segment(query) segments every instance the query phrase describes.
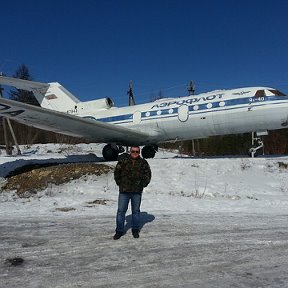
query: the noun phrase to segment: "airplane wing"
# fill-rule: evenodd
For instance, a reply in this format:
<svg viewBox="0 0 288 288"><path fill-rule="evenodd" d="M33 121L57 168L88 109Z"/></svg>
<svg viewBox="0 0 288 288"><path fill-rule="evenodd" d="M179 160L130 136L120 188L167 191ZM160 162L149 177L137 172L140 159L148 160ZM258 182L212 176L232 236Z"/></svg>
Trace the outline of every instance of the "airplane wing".
<svg viewBox="0 0 288 288"><path fill-rule="evenodd" d="M35 106L12 100L0 98L0 116L12 119L24 124L38 128L72 136L84 138L94 142L113 143L124 145L144 145L150 135L133 129L127 128L114 124L105 123L95 120L83 118L61 112L46 109L41 107Z"/></svg>

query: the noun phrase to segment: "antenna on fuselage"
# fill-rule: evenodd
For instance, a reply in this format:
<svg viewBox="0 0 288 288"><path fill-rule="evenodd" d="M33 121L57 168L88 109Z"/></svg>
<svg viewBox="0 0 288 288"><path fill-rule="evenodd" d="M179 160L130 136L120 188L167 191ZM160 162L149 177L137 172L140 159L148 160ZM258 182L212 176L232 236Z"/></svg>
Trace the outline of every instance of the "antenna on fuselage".
<svg viewBox="0 0 288 288"><path fill-rule="evenodd" d="M195 86L195 85L193 81L191 80L187 88L189 95L189 96L194 95L195 95L195 89L196 91Z"/></svg>
<svg viewBox="0 0 288 288"><path fill-rule="evenodd" d="M132 106L136 104L133 93L132 82L132 80L130 80L129 85L129 89L127 93L128 95L128 102L129 106Z"/></svg>

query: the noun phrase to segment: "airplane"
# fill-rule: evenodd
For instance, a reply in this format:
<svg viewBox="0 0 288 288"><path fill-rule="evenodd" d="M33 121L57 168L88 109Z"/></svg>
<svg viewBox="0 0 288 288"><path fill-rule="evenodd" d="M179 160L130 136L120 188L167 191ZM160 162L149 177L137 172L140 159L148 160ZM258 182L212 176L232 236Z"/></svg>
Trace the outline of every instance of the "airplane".
<svg viewBox="0 0 288 288"><path fill-rule="evenodd" d="M142 158L153 158L158 149L158 145L165 142L206 138L210 136L255 132L259 135L266 135L268 131L285 128L288 124L288 96L276 89L267 87L247 87L228 90L217 90L201 94L174 98L166 98L143 104L123 107L115 107L111 98L103 98L90 101L82 102L70 92L57 82L43 83L2 76L0 76L0 85L6 85L33 92L41 107L35 106L12 100L0 98L0 117L10 118L24 124L38 128L76 137L84 138L91 142L106 143L102 151L103 158L108 161L117 160L118 155L124 151L123 146L144 146L142 150ZM251 148L250 152L255 153L260 146Z"/></svg>

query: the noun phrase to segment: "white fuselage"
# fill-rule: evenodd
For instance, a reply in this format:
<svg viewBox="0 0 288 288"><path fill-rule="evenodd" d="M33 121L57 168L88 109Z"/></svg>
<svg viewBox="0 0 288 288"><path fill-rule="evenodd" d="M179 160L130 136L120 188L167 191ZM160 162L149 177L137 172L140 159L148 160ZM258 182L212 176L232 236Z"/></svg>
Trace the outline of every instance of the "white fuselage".
<svg viewBox="0 0 288 288"><path fill-rule="evenodd" d="M113 102L109 97L90 101L82 102L60 84L58 82L46 83L35 82L3 76L0 76L0 84L9 86L33 92L41 107L37 107L6 99L0 98L0 117L10 118L28 125L68 135L85 138L92 141L123 145L138 145L157 144L163 142L203 138L216 135L235 134L249 132L260 132L279 129L287 127L288 103L288 97L279 91L268 87L248 87L230 90L221 90L190 96L163 99L140 105L128 106L120 108L113 107Z"/></svg>
<svg viewBox="0 0 288 288"><path fill-rule="evenodd" d="M170 141L203 138L216 135L234 134L241 133L265 130L274 130L287 127L288 103L288 97L273 88L261 87L249 87L232 90L222 90L185 97L161 99L150 103L120 108L112 108L108 110L98 111L95 113L74 113L75 115L104 122L111 123L142 131L150 134L151 136L144 144L166 142Z"/></svg>

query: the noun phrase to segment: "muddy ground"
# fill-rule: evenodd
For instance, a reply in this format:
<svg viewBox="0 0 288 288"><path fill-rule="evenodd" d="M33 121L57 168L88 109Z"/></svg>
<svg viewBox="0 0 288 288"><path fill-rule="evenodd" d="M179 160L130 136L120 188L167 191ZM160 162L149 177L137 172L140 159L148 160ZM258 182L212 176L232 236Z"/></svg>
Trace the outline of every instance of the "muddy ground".
<svg viewBox="0 0 288 288"><path fill-rule="evenodd" d="M5 191L15 191L18 195L23 197L36 193L40 190L47 188L49 184L53 184L57 185L69 182L72 180L80 178L85 175L100 175L104 173L107 173L114 168L104 164L88 163L72 163L70 164L64 164L42 167L44 166L34 165L26 166L19 169L10 174L5 184L2 188Z"/></svg>

